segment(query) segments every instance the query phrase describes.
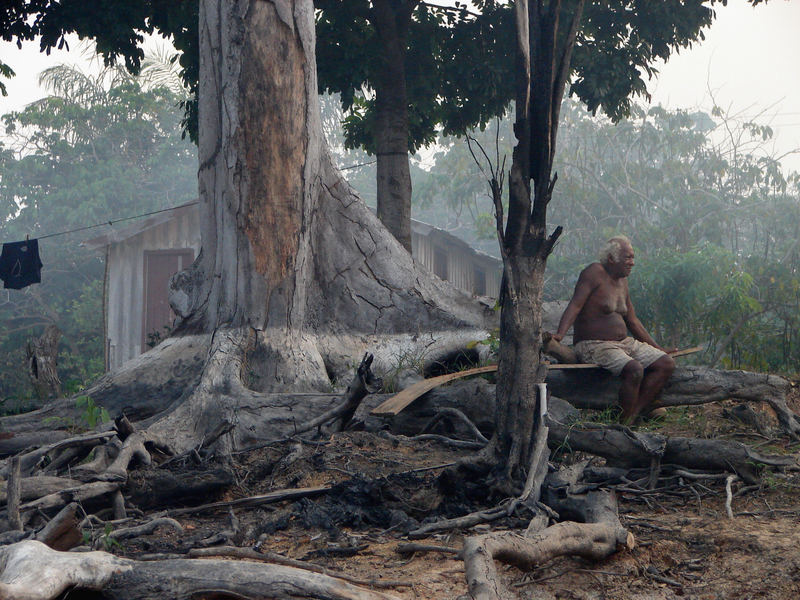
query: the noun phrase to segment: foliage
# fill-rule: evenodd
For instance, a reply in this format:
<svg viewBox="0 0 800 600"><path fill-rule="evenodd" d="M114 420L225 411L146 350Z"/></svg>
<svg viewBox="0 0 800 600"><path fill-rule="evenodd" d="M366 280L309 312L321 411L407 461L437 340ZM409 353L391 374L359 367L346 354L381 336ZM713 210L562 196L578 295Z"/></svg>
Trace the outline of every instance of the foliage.
<svg viewBox="0 0 800 600"><path fill-rule="evenodd" d="M80 414L90 430L95 428L98 425L106 422L110 420L110 415L106 409L96 404L90 396L86 395L82 395L75 399L76 408L84 411Z"/></svg>
<svg viewBox="0 0 800 600"><path fill-rule="evenodd" d="M793 371L797 356L798 267L797 241L800 204L794 176L784 177L779 162L768 154L764 142L771 134L770 129L752 122L737 122L717 109L710 114L635 107L631 118L614 125L602 119L589 118L578 105L565 103L561 152L556 161L560 181L551 217L565 226L565 233L554 257L549 261L547 299L567 299L580 269L592 260L601 240L621 232L633 239L638 265L631 279L631 293L639 315L660 341L667 345L706 345L705 361L731 367Z"/></svg>
<svg viewBox="0 0 800 600"><path fill-rule="evenodd" d="M19 46L26 41L38 40L41 51L49 53L52 48L68 47L65 36L72 34L95 41L97 51L104 59L106 66L114 65L121 59L130 74L138 74L145 56L141 47L145 34L159 33L170 40L179 53L170 59L180 65L179 73L189 94L177 99L185 109L183 124L194 140L197 128L197 108L196 97L199 73L199 44L197 28L199 13L197 0L135 0L106 0L102 3L79 0L6 0L0 15L0 37L7 41L16 41ZM3 65L0 61L0 75L7 75Z"/></svg>
<svg viewBox="0 0 800 600"><path fill-rule="evenodd" d="M404 59L409 127L408 148L412 152L435 141L439 124L443 126L445 133L464 133L469 127L484 126L495 116L504 112L513 92L513 14L503 3L492 1L477 2L480 14L471 13L462 8L447 8L419 2L409 17L402 52L394 55L395 48L387 48L387 39L376 24L376 4L363 0L319 0L314 4L317 8L317 56L320 91L340 94L342 108L348 113L344 123L345 139L348 148L362 147L370 153L375 153L376 119L377 106L387 89L382 79L387 71L386 61ZM404 19L404 3L389 3L397 21Z"/></svg>
<svg viewBox="0 0 800 600"><path fill-rule="evenodd" d="M25 344L48 324L56 324L62 332L58 361L65 394L76 393L84 382L101 374L104 368L103 315L103 259L78 244L94 234L86 231L62 235L57 234L186 202L196 196L196 148L181 138L179 97L167 89L132 77L121 69L106 69L94 77L65 65L46 70L41 77L54 94L2 118L7 135L0 148L0 232L5 242L30 236L39 239L43 266L41 283L19 290L4 290L0 296L0 395L23 403L33 394L23 364Z"/></svg>

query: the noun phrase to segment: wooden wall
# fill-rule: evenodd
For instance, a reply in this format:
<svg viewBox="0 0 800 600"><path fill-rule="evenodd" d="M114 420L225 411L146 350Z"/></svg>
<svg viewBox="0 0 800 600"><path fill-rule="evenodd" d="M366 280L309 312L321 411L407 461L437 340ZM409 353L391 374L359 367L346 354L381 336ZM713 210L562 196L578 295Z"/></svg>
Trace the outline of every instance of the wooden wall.
<svg viewBox="0 0 800 600"><path fill-rule="evenodd" d="M196 258L200 248L198 210L187 210L183 216L162 222L120 242L110 244L108 248L108 277L106 282L107 340L108 366L110 370L116 369L126 361L141 354L143 333L144 303L144 256L146 251L191 248Z"/></svg>

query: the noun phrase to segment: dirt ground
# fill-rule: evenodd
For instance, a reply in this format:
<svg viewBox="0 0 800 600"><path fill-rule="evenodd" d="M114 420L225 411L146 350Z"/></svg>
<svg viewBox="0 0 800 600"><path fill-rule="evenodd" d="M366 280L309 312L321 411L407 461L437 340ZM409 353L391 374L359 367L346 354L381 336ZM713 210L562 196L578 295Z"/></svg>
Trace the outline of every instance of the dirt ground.
<svg viewBox="0 0 800 600"><path fill-rule="evenodd" d="M183 553L226 529L231 530L230 544L304 560L359 579L398 584L383 590L405 599L455 599L467 594L463 563L458 555L464 536L479 532L525 529L524 519L498 521L471 529L415 540L419 544L451 548L450 553L437 550L402 553L397 550L410 541L406 534L423 521L459 516L473 510L469 481L455 482L438 476L467 451L451 449L439 442L400 440L362 432L347 432L316 443L285 442L236 456L237 484L222 497L198 499L197 503L242 498L282 489L324 485L334 487L323 495L233 510L239 526L232 528L227 508L177 516L184 529L182 534L159 530L150 535L111 545L111 551L131 558L156 553ZM732 483L732 520L726 514L725 479L696 481L664 480L654 491L617 490L622 524L636 536L635 549L621 551L599 564L563 557L526 574L508 566L500 569L507 584L523 598L552 599L699 599L800 598L800 474L796 471L765 469L760 486L747 486L739 480ZM724 403L693 408L671 408L667 417L643 426L663 433L734 439L756 447L762 453L796 453L800 444L784 438L765 436L723 415L732 405ZM560 454L554 460L568 462L587 457Z"/></svg>

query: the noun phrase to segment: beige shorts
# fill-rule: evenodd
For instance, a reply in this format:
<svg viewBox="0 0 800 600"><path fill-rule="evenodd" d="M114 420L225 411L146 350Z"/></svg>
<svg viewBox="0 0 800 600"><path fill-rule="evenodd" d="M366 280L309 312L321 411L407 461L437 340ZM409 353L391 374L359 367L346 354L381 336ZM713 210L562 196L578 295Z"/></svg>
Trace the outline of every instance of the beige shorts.
<svg viewBox="0 0 800 600"><path fill-rule="evenodd" d="M585 340L575 344L574 349L579 359L585 363L595 363L612 372L615 376L619 375L626 364L632 360L638 361L643 368L647 368L661 357L666 355L666 353L648 344L640 342L631 337L627 337L621 341Z"/></svg>

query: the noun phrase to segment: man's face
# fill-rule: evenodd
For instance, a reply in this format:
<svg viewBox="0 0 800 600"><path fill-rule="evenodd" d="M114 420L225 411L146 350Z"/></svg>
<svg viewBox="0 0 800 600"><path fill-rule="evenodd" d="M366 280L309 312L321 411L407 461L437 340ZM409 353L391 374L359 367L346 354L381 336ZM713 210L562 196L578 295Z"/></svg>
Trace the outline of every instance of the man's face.
<svg viewBox="0 0 800 600"><path fill-rule="evenodd" d="M615 275L619 277L625 277L629 276L634 266L634 252L632 246L629 244L622 244L620 248L619 261L610 260L610 264L613 268Z"/></svg>

